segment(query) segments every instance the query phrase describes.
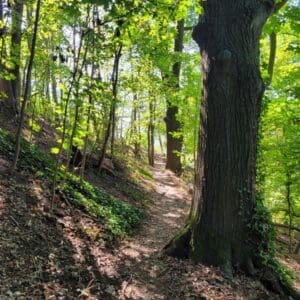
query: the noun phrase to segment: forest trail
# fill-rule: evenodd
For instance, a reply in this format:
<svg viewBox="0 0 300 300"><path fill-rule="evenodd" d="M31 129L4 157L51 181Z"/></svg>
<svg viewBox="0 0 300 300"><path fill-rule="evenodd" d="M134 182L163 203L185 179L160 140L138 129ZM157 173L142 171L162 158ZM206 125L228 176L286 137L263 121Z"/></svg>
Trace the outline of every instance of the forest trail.
<svg viewBox="0 0 300 300"><path fill-rule="evenodd" d="M115 259L110 259L110 262L114 261L114 264L107 266L106 275L114 275L123 279L118 291L111 289L113 295L120 299L167 299L175 298L179 288L173 285L180 284L180 278L175 278L175 273L173 278L164 276L166 272L170 271L167 261L171 259L162 256L162 249L166 244L178 231L184 224L188 214L190 206L190 196L182 182L171 172L164 169L165 163L161 160L157 161L153 170L153 183L155 190L152 201L149 205L147 215L143 222L139 231L134 237L122 241L119 248L114 251L116 255ZM118 270L113 269L117 262Z"/></svg>
<svg viewBox="0 0 300 300"><path fill-rule="evenodd" d="M222 299L230 300L237 299L280 299L265 290L259 281L240 275L229 281L223 278L219 270L199 264L193 265L189 260L181 260L163 255L162 248L175 235L185 222L190 206L190 196L181 180L169 171L164 170L164 163L160 160L153 169L153 180L144 183L154 187L146 214L138 231L134 235L116 243L111 243L98 233L102 231L102 224L95 221L79 209L60 201L60 208L54 216L45 211L48 205L49 193L46 183L25 172L16 173L10 177L0 173L0 266L0 300L20 299L86 299L90 300L129 299L157 300ZM0 166L10 165L8 161L0 157Z"/></svg>
<svg viewBox="0 0 300 300"><path fill-rule="evenodd" d="M152 200L147 210L147 214L142 223L139 232L132 237L122 241L119 246L110 253L104 252L94 253L103 276L109 279L104 292L106 294L105 299L141 299L145 300L174 299L248 299L248 295L252 295L251 299L278 299L273 295L269 294L259 282L240 275L230 282L223 278L219 270L199 264L195 265L190 261L177 259L163 254L162 249L166 244L178 231L184 225L190 209L191 199L183 182L171 172L164 169L165 163L159 159L153 169L153 184L155 191L152 195Z"/></svg>

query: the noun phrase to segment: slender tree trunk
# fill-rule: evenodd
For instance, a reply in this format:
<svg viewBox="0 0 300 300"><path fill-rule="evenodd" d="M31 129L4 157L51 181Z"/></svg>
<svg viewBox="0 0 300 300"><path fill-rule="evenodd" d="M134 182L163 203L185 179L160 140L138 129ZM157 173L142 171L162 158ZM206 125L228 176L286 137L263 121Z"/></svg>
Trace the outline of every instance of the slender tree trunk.
<svg viewBox="0 0 300 300"><path fill-rule="evenodd" d="M112 86L113 84L112 95L113 98L112 101L111 128L111 155L113 158L114 154L115 134L116 122L116 116L117 96L118 79L119 75L119 64L121 56L122 50L122 46L121 44L115 55L114 70L112 76Z"/></svg>
<svg viewBox="0 0 300 300"><path fill-rule="evenodd" d="M161 135L162 134L158 133L158 138L160 146L161 152L162 155L164 152L164 148Z"/></svg>
<svg viewBox="0 0 300 300"><path fill-rule="evenodd" d="M65 144L67 126L67 122L69 103L75 83L76 83L76 78L79 70L79 66L80 56L82 48L84 36L84 31L82 30L80 37L79 46L78 48L77 59L74 51L74 55L76 63L74 66L74 69L72 74L71 81L67 94L63 109L64 113L63 114L62 131L61 140L57 156L54 173L53 175L52 186L52 191L51 209L53 209L54 203L56 186L57 182L57 175L60 163L60 159L63 148L64 142ZM89 6L87 10L86 24L88 23L89 15ZM61 94L61 99L63 99L63 90Z"/></svg>
<svg viewBox="0 0 300 300"><path fill-rule="evenodd" d="M91 113L92 103L93 103L92 99L92 95L89 95L88 107L87 116L86 133L84 139L83 156L82 163L80 167L80 178L83 179L84 177L85 165L86 167L87 154L88 140L90 128ZM93 71L92 69L92 73L93 75Z"/></svg>
<svg viewBox="0 0 300 300"><path fill-rule="evenodd" d="M14 66L12 73L15 78L11 82L14 97L19 105L19 102L21 87L20 64L21 60L21 52L22 30L22 21L24 2L23 0L14 0L12 8L12 22L11 45L11 59L13 60Z"/></svg>
<svg viewBox="0 0 300 300"><path fill-rule="evenodd" d="M79 75L75 84L76 85L75 92L75 112L72 130L70 138L70 143L69 148L70 152L72 151L73 143L73 141L76 135L77 128L80 115L80 105L78 100L79 96L79 89L80 81L82 77L83 73L83 69L86 63L87 52L88 50L88 45L86 45L84 53L80 70L78 71ZM67 169L69 169L70 165L70 161L68 159Z"/></svg>
<svg viewBox="0 0 300 300"><path fill-rule="evenodd" d="M3 61L7 56L6 42L7 28L7 20L5 20L4 15L4 2L0 0L0 19L3 23L3 25L0 29L0 38L1 44L0 42L1 47L0 60L0 69L6 69L6 71L12 72L12 74L14 70L10 69L11 70L7 70L5 66L4 67ZM0 93L4 94L5 99L8 99L9 106L10 106L16 115L18 112L18 105L16 97L15 99L14 91L12 85L12 80L7 80L0 77ZM12 52L11 55L12 57Z"/></svg>
<svg viewBox="0 0 300 300"><path fill-rule="evenodd" d="M0 0L0 19L3 23L3 2L4 1ZM0 30L0 37L2 34L2 27Z"/></svg>
<svg viewBox="0 0 300 300"><path fill-rule="evenodd" d="M149 110L149 120L147 136L148 138L148 159L149 165L154 166L154 142L155 116L155 104L153 99L151 98L150 97Z"/></svg>
<svg viewBox="0 0 300 300"><path fill-rule="evenodd" d="M57 85L55 75L53 69L51 72L51 84L52 96L53 100L57 106L58 102L57 87Z"/></svg>
<svg viewBox="0 0 300 300"><path fill-rule="evenodd" d="M268 2L264 2L256 0L228 1L211 0L203 3L204 13L194 31L193 36L200 48L202 59L203 83L200 132L194 196L190 216L183 234L170 242L166 249L167 253L179 256L189 256L196 262L200 261L208 264L220 266L230 274L234 265L246 269L251 269L258 245L252 245L253 234L247 225L251 223L256 206L255 191L255 175L258 126L264 86L259 71L259 40L263 25L272 11L272 5Z"/></svg>
<svg viewBox="0 0 300 300"><path fill-rule="evenodd" d="M293 215L293 211L291 195L291 175L288 171L286 174L286 200L288 208L289 228L288 227L289 233L289 252L292 253L292 233Z"/></svg>
<svg viewBox="0 0 300 300"><path fill-rule="evenodd" d="M171 170L177 174L180 175L182 171L181 157L180 156L182 149L183 139L180 133L181 129L181 125L177 118L178 111L178 107L173 101L167 100L167 109L165 121L166 122L167 140L167 153L166 168ZM174 52L180 54L183 50L184 24L184 20L180 20L177 24L177 35L175 39ZM175 91L179 90L179 85L181 65L180 57L177 62L173 65L173 69L172 71L174 79L173 78L171 86L174 87Z"/></svg>
<svg viewBox="0 0 300 300"><path fill-rule="evenodd" d="M132 138L134 142L134 154L136 158L140 158L141 156L141 152L140 141L138 131L138 97L136 93L134 96L133 104L132 129L133 136Z"/></svg>
<svg viewBox="0 0 300 300"><path fill-rule="evenodd" d="M276 54L277 42L277 36L275 32L273 32L269 35L270 45L270 51L268 67L268 74L269 76L267 84L269 84L271 83L273 78L273 74L275 63Z"/></svg>
<svg viewBox="0 0 300 300"><path fill-rule="evenodd" d="M114 144L115 116L116 107L117 95L118 80L119 74L119 64L121 56L122 50L122 45L120 45L118 50L117 50L115 54L114 63L111 82L112 80L112 100L111 100L109 116L108 123L105 133L103 144L100 155L99 159L98 164L99 171L101 171L102 166L105 156L107 147L109 140L110 134L112 134L111 143L111 151L112 151L111 155L113 155L114 148Z"/></svg>
<svg viewBox="0 0 300 300"><path fill-rule="evenodd" d="M3 6L3 2L4 1L0 0L0 21L3 25L0 28L0 47L1 45L0 54L0 66L2 66L2 61L4 53L4 45L5 29L4 21Z"/></svg>
<svg viewBox="0 0 300 300"><path fill-rule="evenodd" d="M5 32L4 19L3 6L3 2L4 1L0 0L0 21L2 25L0 28L0 35L1 45L4 41L4 39L3 39ZM0 65L2 65L2 58L0 55ZM3 45L0 46L3 47Z"/></svg>
<svg viewBox="0 0 300 300"><path fill-rule="evenodd" d="M12 166L11 170L13 171L16 168L19 156L20 150L20 145L22 134L22 129L24 121L26 110L27 100L28 102L31 82L31 75L33 64L35 54L35 50L37 35L39 19L40 16L41 0L37 0L35 18L34 24L32 41L29 61L25 85L24 98L21 107L20 115L20 119L16 135L16 141L14 157Z"/></svg>
<svg viewBox="0 0 300 300"><path fill-rule="evenodd" d="M88 100L87 116L86 133L84 139L84 144L82 154L83 154L82 163L80 169L80 179L83 180L87 157L87 151L89 139L90 126L91 118L91 113L93 102L93 97L91 93L89 93ZM89 85L91 90L93 87L95 69L95 65L93 61L92 64L90 78L90 83ZM95 55L95 35L93 35L92 42L92 59L94 59ZM93 7L93 29L95 30L96 23L95 16L96 11L96 7Z"/></svg>

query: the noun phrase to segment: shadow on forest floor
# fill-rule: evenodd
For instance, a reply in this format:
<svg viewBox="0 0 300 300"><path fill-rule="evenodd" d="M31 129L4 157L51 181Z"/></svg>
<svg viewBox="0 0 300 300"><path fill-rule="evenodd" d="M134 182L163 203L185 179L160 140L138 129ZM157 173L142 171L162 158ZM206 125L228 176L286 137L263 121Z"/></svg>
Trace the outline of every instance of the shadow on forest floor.
<svg viewBox="0 0 300 300"><path fill-rule="evenodd" d="M258 281L239 276L232 282L225 281L218 270L200 265L194 266L188 261L182 261L161 255L161 249L184 223L190 206L190 200L185 187L178 178L164 169L162 163L153 169L153 173L156 191L152 195L148 210L139 231L135 236L125 239L117 244L112 244L103 229L103 225L98 223L81 211L61 201L57 201L58 205L53 214L49 214L49 204L50 194L48 185L26 173L15 173L11 178L0 174L0 299L7 299L241 299L251 295L253 299L277 299L265 290ZM0 165L9 164L3 158Z"/></svg>

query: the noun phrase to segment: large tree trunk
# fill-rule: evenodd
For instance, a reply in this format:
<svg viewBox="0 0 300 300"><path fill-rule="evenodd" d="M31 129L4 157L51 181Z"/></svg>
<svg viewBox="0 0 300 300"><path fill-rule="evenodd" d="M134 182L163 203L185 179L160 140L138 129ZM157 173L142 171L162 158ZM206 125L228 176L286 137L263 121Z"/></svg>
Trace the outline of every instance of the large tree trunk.
<svg viewBox="0 0 300 300"><path fill-rule="evenodd" d="M194 30L193 36L200 48L202 58L203 80L203 92L202 96L200 133L194 197L189 220L182 234L170 242L166 249L167 253L179 256L190 256L194 261L219 266L231 273L232 266L238 266L246 269L252 267L253 254L258 249L251 241L252 232L248 225L253 217L256 205L255 192L255 177L257 138L261 104L264 88L259 69L259 40L262 28L273 8L273 1L245 0L238 1L232 0L223 1L217 0L211 0L203 2L204 13Z"/></svg>
<svg viewBox="0 0 300 300"><path fill-rule="evenodd" d="M181 157L180 156L182 149L183 140L181 135L178 136L178 132L180 135L181 127L181 123L177 120L178 109L177 105L168 100L167 103L167 109L165 121L166 122L167 140L167 153L166 168L180 175L182 171ZM177 24L177 35L175 39L174 48L174 53L182 53L183 49L184 25L184 20L180 20ZM173 86L175 90L179 90L179 86L181 63L179 58L178 61L174 64L172 69L173 77L171 86Z"/></svg>
<svg viewBox="0 0 300 300"><path fill-rule="evenodd" d="M180 257L190 257L196 262L219 266L227 275L232 276L232 268L240 268L254 275L263 265L259 254L261 250L267 252L268 238L252 225L265 226L263 218L257 220L258 203L255 196L255 177L258 129L261 105L264 87L259 70L259 41L263 25L274 8L274 1L246 0L229 0L225 1L215 0L203 1L204 13L194 30L193 37L199 45L202 58L203 86L199 144L195 188L192 207L188 221L182 232L172 240L165 248L166 253ZM285 283L281 281L272 268L265 268L261 278L264 283L283 296L290 295L299 300L299 295Z"/></svg>

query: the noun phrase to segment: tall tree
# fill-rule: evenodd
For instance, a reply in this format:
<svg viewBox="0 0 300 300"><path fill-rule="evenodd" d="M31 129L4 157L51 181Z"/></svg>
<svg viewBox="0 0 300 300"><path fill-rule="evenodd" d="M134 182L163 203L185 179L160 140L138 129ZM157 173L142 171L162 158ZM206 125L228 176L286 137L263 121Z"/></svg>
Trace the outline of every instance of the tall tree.
<svg viewBox="0 0 300 300"><path fill-rule="evenodd" d="M181 159L180 155L182 150L183 141L182 137L180 133L181 129L181 123L179 122L177 114L179 109L177 104L174 103L168 99L167 102L167 108L165 122L166 122L167 144L167 155L166 168L169 169L178 174L182 173L182 168ZM174 43L174 50L175 54L182 53L183 49L184 25L184 20L177 21L177 32ZM171 79L172 85L177 91L179 88L180 75L181 65L180 59L181 58L177 57L177 61L173 65L172 70L173 78Z"/></svg>
<svg viewBox="0 0 300 300"><path fill-rule="evenodd" d="M181 257L190 257L196 262L200 262L221 267L231 277L233 268L237 267L253 273L257 267L262 265L258 254L267 243L266 238L256 233L254 223L259 205L256 195L256 163L258 128L264 86L259 69L259 42L263 26L275 7L274 1L246 0L237 1L233 0L222 1L218 0L202 1L203 14L193 32L193 37L199 46L202 59L203 85L201 108L200 132L195 187L193 202L188 222L183 231L166 246L166 253ZM280 286L278 292L283 292Z"/></svg>
<svg viewBox="0 0 300 300"><path fill-rule="evenodd" d="M14 77L11 82L13 94L16 101L19 102L19 98L20 94L21 86L20 65L21 61L21 52L22 30L22 24L23 14L24 0L14 0L12 8L12 20L11 43L11 58L14 66L11 71Z"/></svg>
<svg viewBox="0 0 300 300"><path fill-rule="evenodd" d="M15 151L12 166L11 168L12 172L16 168L19 156L20 150L23 125L26 112L26 109L27 103L30 97L29 93L30 89L31 81L31 76L33 65L35 55L38 27L40 15L41 5L41 0L37 0L35 16L35 19L33 27L33 33L31 45L30 54L25 84L24 98L21 106L20 117L20 118L16 135L16 140Z"/></svg>

